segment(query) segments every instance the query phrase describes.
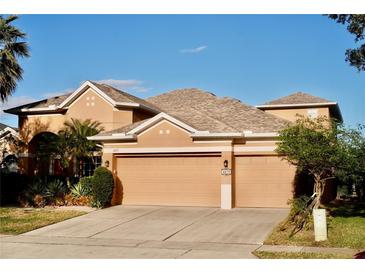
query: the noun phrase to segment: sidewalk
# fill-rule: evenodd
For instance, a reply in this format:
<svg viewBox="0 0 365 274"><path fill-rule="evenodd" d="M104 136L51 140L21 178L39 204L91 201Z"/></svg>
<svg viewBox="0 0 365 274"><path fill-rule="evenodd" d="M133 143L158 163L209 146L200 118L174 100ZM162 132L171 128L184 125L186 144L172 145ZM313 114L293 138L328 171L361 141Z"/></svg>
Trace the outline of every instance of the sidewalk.
<svg viewBox="0 0 365 274"><path fill-rule="evenodd" d="M273 245L263 245L254 251L278 252L296 252L317 253L323 253L342 254L353 255L359 252L364 250L359 249L341 248L320 247L302 246L293 246Z"/></svg>

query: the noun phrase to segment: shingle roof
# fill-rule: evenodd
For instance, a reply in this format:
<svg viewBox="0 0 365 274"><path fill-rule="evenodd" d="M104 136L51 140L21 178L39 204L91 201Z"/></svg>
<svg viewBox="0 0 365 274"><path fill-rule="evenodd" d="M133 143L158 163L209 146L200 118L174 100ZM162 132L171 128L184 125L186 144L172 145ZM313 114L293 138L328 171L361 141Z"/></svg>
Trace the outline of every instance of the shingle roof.
<svg viewBox="0 0 365 274"><path fill-rule="evenodd" d="M45 108L53 105L57 105L56 106L63 102L65 99L71 95L71 93L66 93L68 94L65 94L49 98L34 102L22 105L9 109L5 110L5 112L14 113L18 112L19 111L24 108Z"/></svg>
<svg viewBox="0 0 365 274"><path fill-rule="evenodd" d="M254 107L243 103L236 99L225 97L217 97L212 93L203 91L195 88L183 89L176 90L146 99L150 102L156 105L169 114L185 122L198 130L204 131L206 130L217 133L226 132L233 132L252 131L256 133L275 132L287 125L287 121L267 113Z"/></svg>
<svg viewBox="0 0 365 274"><path fill-rule="evenodd" d="M179 89L156 96L145 99L151 103L158 106L162 111L200 131L208 131L212 133L227 133L249 131L256 133L276 132L287 125L288 121L269 114L252 106L247 105L234 98L224 97L216 97L213 93L207 92L194 88L188 89ZM99 136L108 135L115 133L127 133L149 119L146 119L117 129L99 134Z"/></svg>
<svg viewBox="0 0 365 274"><path fill-rule="evenodd" d="M295 104L302 104L321 103L325 103L332 102L326 99L311 95L307 93L301 92L297 92L284 97L283 97L267 102L262 105L274 105Z"/></svg>
<svg viewBox="0 0 365 274"><path fill-rule="evenodd" d="M13 129L17 131L18 129L17 128L6 125L7 124L0 123L0 131L1 131L8 127Z"/></svg>
<svg viewBox="0 0 365 274"><path fill-rule="evenodd" d="M7 127L9 127L7 125L0 123L0 131L6 128Z"/></svg>
<svg viewBox="0 0 365 274"><path fill-rule="evenodd" d="M89 81L93 84L116 102L131 103L137 103L148 107L153 109L157 109L158 110L157 106L154 105L142 99L125 92L105 84L102 84Z"/></svg>
<svg viewBox="0 0 365 274"><path fill-rule="evenodd" d="M122 127L112 130L99 133L98 136L109 136L115 133L126 133L143 123L149 120L150 119L146 119L130 124L126 125Z"/></svg>

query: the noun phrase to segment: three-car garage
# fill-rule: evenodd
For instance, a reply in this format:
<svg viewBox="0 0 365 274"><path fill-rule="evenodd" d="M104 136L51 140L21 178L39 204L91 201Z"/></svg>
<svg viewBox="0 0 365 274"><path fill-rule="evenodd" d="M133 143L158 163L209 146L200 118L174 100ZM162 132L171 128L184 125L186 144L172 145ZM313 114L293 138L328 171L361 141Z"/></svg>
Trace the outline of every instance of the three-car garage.
<svg viewBox="0 0 365 274"><path fill-rule="evenodd" d="M221 188L222 176L221 171L222 167L222 158L220 153L211 154L185 154L181 155L165 154L116 155L117 175L122 186L122 204L129 205L153 205L221 207ZM231 195L233 207L288 207L287 202L292 196L292 185L295 174L295 169L275 155L243 155L235 156L232 166L232 178Z"/></svg>

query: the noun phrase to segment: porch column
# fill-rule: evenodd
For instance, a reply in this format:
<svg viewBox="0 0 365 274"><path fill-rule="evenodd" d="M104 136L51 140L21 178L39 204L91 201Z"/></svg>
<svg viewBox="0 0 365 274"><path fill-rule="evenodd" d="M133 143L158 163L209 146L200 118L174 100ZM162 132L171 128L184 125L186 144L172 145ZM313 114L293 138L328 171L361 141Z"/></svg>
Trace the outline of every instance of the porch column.
<svg viewBox="0 0 365 274"><path fill-rule="evenodd" d="M224 209L231 209L232 207L232 183L233 169L232 171L233 163L233 152L232 150L230 151L226 151L222 152L221 163L221 171L220 169L221 175L221 208ZM225 160L227 165L225 168Z"/></svg>

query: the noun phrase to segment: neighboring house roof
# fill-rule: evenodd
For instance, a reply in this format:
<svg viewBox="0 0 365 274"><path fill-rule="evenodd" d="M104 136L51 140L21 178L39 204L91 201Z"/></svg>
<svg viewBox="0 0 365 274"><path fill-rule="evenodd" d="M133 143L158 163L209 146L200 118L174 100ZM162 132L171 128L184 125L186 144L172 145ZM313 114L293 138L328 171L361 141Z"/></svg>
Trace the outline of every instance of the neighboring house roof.
<svg viewBox="0 0 365 274"><path fill-rule="evenodd" d="M261 105L255 106L259 109L265 110L270 109L298 108L307 107L329 107L332 117L343 121L342 115L337 102L332 101L306 93L302 92L297 92L287 96L276 99L265 103Z"/></svg>
<svg viewBox="0 0 365 274"><path fill-rule="evenodd" d="M203 91L195 88L189 89L180 89L149 98L148 97L147 101L159 107L163 112L160 118L166 118L170 120L176 119L195 130L195 136L200 136L205 137L209 134L214 134L217 136L235 136L236 133L243 134L244 132L248 135L252 133L274 133L285 127L289 122L251 106L245 104L236 99L225 97L218 97L212 93ZM100 134L97 136L119 136L124 138L124 135L132 134L134 129L148 123L160 115L156 115L155 117L122 127L118 129Z"/></svg>
<svg viewBox="0 0 365 274"><path fill-rule="evenodd" d="M301 92L297 92L284 97L283 97L267 102L262 105L273 105L294 104L304 104L321 103L325 103L332 102L326 99L311 95L307 93Z"/></svg>
<svg viewBox="0 0 365 274"><path fill-rule="evenodd" d="M0 131L4 130L6 128L10 128L16 131L17 131L17 128L6 125L7 124L0 123Z"/></svg>
<svg viewBox="0 0 365 274"><path fill-rule="evenodd" d="M4 110L4 112L13 114L28 113L45 113L62 112L66 111L68 106L75 100L86 90L90 87L92 88L100 95L115 107L128 107L145 109L153 112L158 113L159 111L155 106L148 102L144 100L112 87L105 84L100 84L90 81L86 81L76 90L74 92L58 96L53 97L46 99L23 105L13 108Z"/></svg>
<svg viewBox="0 0 365 274"><path fill-rule="evenodd" d="M8 135L8 134L12 134L15 137L19 136L18 135L17 128L6 125L2 123L0 123L0 138L2 138Z"/></svg>

